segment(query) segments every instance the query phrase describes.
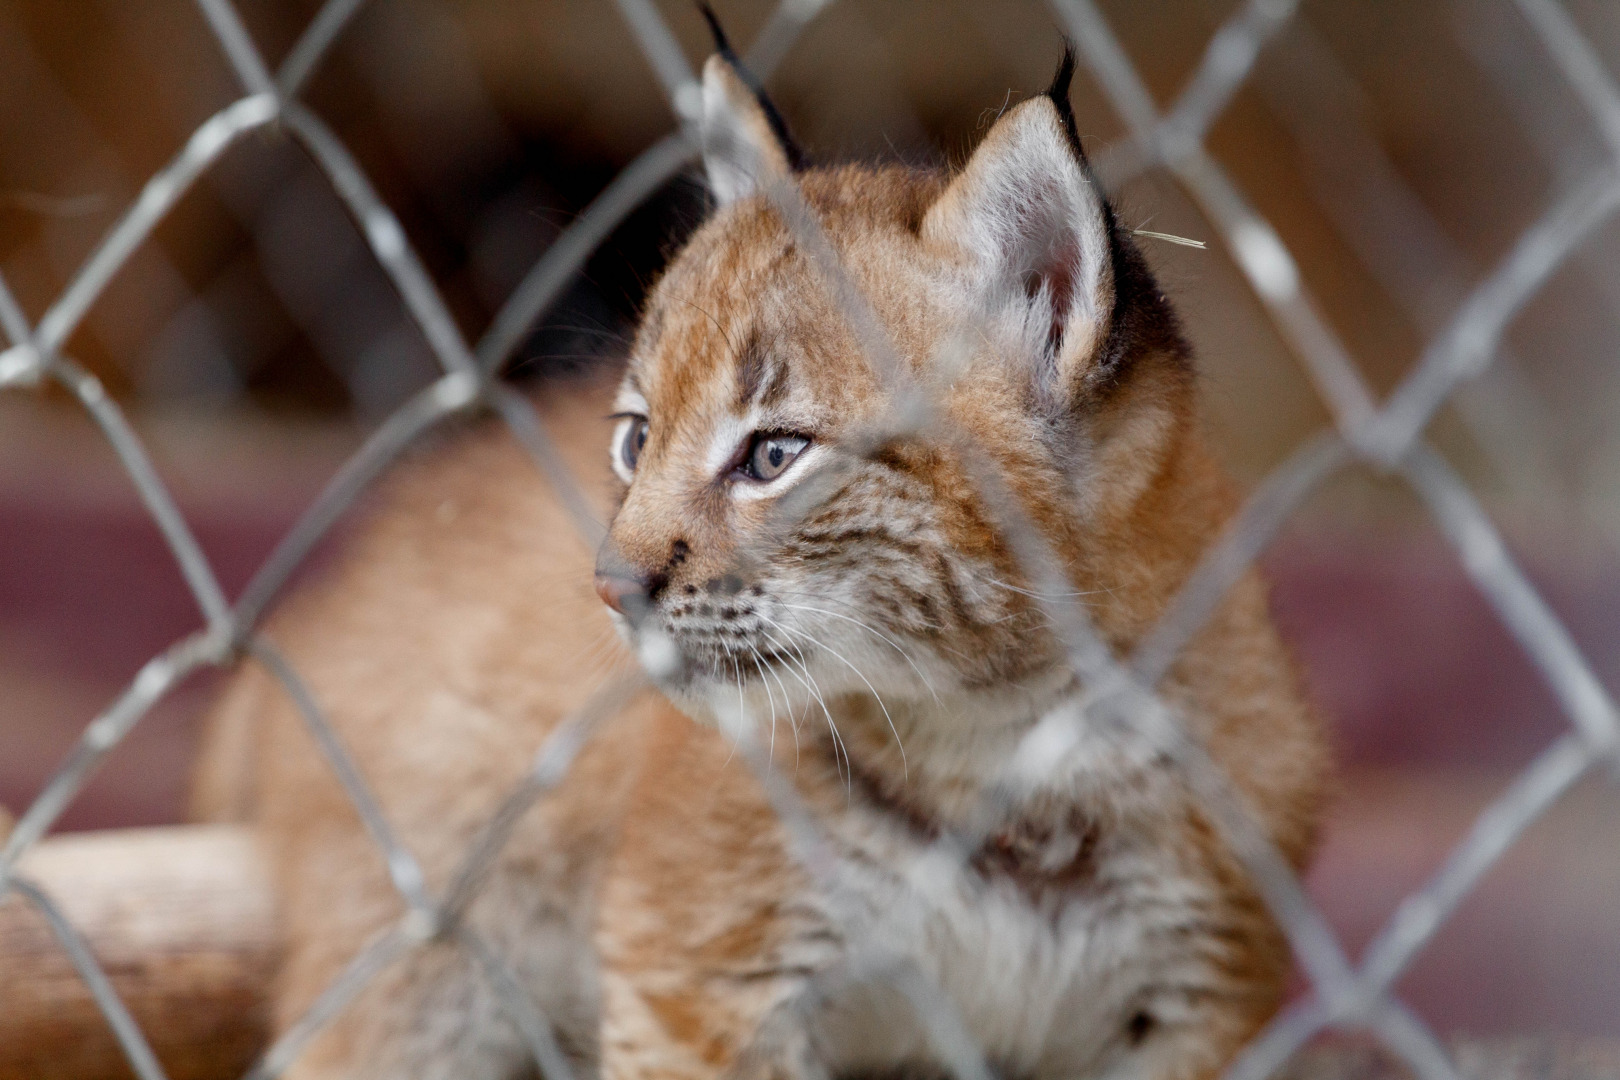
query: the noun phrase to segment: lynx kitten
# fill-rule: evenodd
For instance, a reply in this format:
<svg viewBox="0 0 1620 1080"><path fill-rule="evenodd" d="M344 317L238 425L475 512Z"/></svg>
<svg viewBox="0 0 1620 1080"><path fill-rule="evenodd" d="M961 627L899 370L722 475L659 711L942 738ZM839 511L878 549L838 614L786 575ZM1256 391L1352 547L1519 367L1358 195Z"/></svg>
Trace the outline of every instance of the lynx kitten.
<svg viewBox="0 0 1620 1080"><path fill-rule="evenodd" d="M498 431L471 431L399 471L337 572L290 604L270 628L308 680L436 891L556 723L627 659L654 637L678 647L678 669L587 745L564 784L524 818L466 918L515 971L581 1075L633 1078L944 1076L949 1065L905 988L927 985L1000 1077L1198 1077L1215 1074L1278 1006L1289 958L1280 932L1167 756L1132 726L1074 709L1082 689L1037 596L953 443L921 432L841 451L890 416L896 403L764 186L792 183L918 380L966 312L979 312L971 355L941 386L938 414L981 446L1112 647L1127 652L1154 622L1231 513L1234 498L1198 433L1192 363L1168 303L1087 168L1067 100L1070 58L1050 91L1004 112L958 172L870 166L805 168L777 116L725 49L704 67L708 175L717 207L652 290L616 401L603 499L618 502L595 567L566 516ZM198 788L199 813L254 821L277 868L288 948L276 1000L280 1025L295 1021L368 939L402 912L377 849L275 684L248 670L221 702ZM1322 735L1252 575L1235 588L1160 685L1295 866L1306 860L1327 768ZM524 1039L453 932L389 967L292 1068L293 1077L465 1077L531 1076ZM837 858L835 880L811 877L724 720L742 716ZM1058 714L1080 725L1034 786L1007 788L1008 771L1031 729ZM552 403L549 418L570 454L598 439L599 400Z"/></svg>

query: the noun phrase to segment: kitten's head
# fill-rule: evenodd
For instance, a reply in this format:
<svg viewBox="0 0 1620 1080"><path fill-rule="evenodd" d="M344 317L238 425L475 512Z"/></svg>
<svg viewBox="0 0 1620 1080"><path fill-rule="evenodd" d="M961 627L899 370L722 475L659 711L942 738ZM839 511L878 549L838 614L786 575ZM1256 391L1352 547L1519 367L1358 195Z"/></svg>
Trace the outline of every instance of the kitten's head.
<svg viewBox="0 0 1620 1080"><path fill-rule="evenodd" d="M618 399L610 457L627 488L598 561L598 589L632 642L671 640L684 659L672 689L687 707L706 712L744 700L755 715L802 712L845 694L875 695L888 702L1020 684L1057 668L1059 647L951 435L958 431L982 448L1027 516L1064 560L1067 585L1082 592L1099 581L1092 542L1150 492L1186 425L1189 380L1184 349L1167 306L1086 166L1067 101L1069 57L1049 93L1014 106L996 121L963 169L951 174L870 165L802 170L780 120L727 55L714 56L704 70L706 168L718 207L651 291ZM792 184L898 353L903 379L886 378L862 347L828 277L769 196ZM933 415L906 407L902 384L933 388Z"/></svg>

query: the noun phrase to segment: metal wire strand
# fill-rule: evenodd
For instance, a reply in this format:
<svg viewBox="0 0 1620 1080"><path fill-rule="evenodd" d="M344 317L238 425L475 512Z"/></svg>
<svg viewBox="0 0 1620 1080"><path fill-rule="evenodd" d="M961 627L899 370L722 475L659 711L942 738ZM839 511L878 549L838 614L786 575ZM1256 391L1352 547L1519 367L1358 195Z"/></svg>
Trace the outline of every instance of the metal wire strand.
<svg viewBox="0 0 1620 1080"><path fill-rule="evenodd" d="M315 546L376 478L416 439L442 421L475 402L476 389L470 387L471 380L458 373L442 377L399 408L380 425L334 475L249 581L232 611L234 629L240 637L253 630L266 609Z"/></svg>
<svg viewBox="0 0 1620 1080"><path fill-rule="evenodd" d="M246 649L285 690L361 818L374 843L381 849L392 882L413 912L433 919L433 905L426 893L425 877L418 862L397 837L363 775L304 682L271 641L261 634L247 641Z"/></svg>
<svg viewBox="0 0 1620 1080"><path fill-rule="evenodd" d="M39 910L51 928L114 1034L125 1057L140 1080L166 1080L166 1075L138 1025L128 1011L86 942L47 893L25 877L13 877L10 888Z"/></svg>
<svg viewBox="0 0 1620 1080"><path fill-rule="evenodd" d="M176 684L193 671L213 661L218 652L217 639L204 632L186 637L143 665L133 680L108 709L89 724L64 761L13 828L0 854L0 895L6 890L12 868L24 853L48 832L97 768L145 714Z"/></svg>
<svg viewBox="0 0 1620 1080"><path fill-rule="evenodd" d="M574 1080L574 1072L558 1045L553 1028L543 1011L537 1006L505 960L471 927L462 922L455 930L456 939L475 960L525 1041L531 1057L545 1080Z"/></svg>
<svg viewBox="0 0 1620 1080"><path fill-rule="evenodd" d="M400 960L421 943L422 939L403 923L382 930L362 947L307 1011L282 1032L244 1076L244 1080L273 1080L292 1065L302 1051L355 1000L376 977Z"/></svg>
<svg viewBox="0 0 1620 1080"><path fill-rule="evenodd" d="M230 618L227 603L217 577L190 528L161 479L143 445L121 409L112 400L99 380L70 359L56 356L49 365L50 374L79 400L103 433L122 464L147 511L161 533L209 627L217 634L224 632Z"/></svg>

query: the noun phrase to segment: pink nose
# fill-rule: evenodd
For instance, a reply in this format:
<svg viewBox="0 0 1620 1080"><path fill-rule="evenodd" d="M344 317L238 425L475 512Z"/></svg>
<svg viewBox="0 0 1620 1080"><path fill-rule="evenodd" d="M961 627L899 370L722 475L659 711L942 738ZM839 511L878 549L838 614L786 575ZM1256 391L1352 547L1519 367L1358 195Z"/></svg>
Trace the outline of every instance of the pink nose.
<svg viewBox="0 0 1620 1080"><path fill-rule="evenodd" d="M598 573L594 579L595 590L603 602L613 610L621 614L625 613L625 601L627 597L644 591L640 583L630 578Z"/></svg>

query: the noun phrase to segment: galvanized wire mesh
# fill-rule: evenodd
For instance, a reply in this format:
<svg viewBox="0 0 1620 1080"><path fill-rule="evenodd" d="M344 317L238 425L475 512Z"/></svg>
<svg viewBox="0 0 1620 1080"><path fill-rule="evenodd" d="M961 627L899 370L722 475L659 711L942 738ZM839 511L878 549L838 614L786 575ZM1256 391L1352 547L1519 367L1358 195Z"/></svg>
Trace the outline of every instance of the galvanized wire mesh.
<svg viewBox="0 0 1620 1080"><path fill-rule="evenodd" d="M1096 157L1107 182L1161 169L1183 187L1216 230L1330 409L1334 426L1303 445L1262 483L1132 655L1116 656L1095 632L1084 606L1066 600L1061 567L969 436L942 428L928 377L915 381L790 182L766 190L899 405L883 427L840 448L846 455L924 425L959 451L1063 642L1087 694L1075 708L1042 722L1028 737L1039 759L1093 717L1131 724L1172 756L1288 935L1311 991L1274 1020L1228 1069L1234 1080L1271 1076L1306 1040L1327 1027L1368 1030L1427 1080L1457 1075L1442 1041L1391 992L1396 980L1493 863L1575 782L1620 750L1620 720L1610 693L1515 561L1474 495L1423 437L1431 417L1465 381L1496 361L1506 326L1579 244L1620 207L1620 90L1557 0L1514 0L1587 110L1614 158L1548 208L1432 338L1415 370L1380 403L1312 298L1286 244L1204 146L1206 132L1244 82L1269 38L1295 14L1295 0L1249 0L1215 33L1181 96L1162 113L1093 0L1051 0L1051 8L1131 134ZM429 940L454 941L483 973L546 1077L570 1075L548 1020L502 957L461 917L518 819L558 784L596 728L663 672L668 650L643 649L646 672L610 681L549 737L525 779L491 818L441 895L434 895L314 696L258 623L291 574L370 482L418 436L447 418L479 407L497 412L558 493L591 544L600 530L527 400L497 381L500 366L614 226L696 156L699 92L687 59L650 0L618 0L620 10L665 89L679 126L623 170L532 268L476 345L468 345L396 218L332 130L298 101L298 91L360 5L360 0L328 0L276 73L268 68L229 0L197 1L245 93L198 128L171 162L153 177L35 327L0 280L0 388L29 388L51 379L74 395L104 432L177 562L202 616L202 626L150 660L108 709L93 721L0 850L0 889L38 908L63 944L141 1080L163 1077L161 1066L88 947L46 892L18 871L18 860L48 832L97 767L170 689L195 669L256 659L287 691L383 855L406 915L365 944L307 1014L280 1034L249 1075L273 1078L383 970ZM1552 689L1571 726L1498 796L1431 879L1403 903L1356 965L1226 779L1154 690L1178 654L1303 500L1332 474L1357 463L1404 480L1425 503L1469 575ZM444 371L440 378L382 423L276 548L232 605L137 436L101 384L62 349L113 277L197 180L248 133L268 128L301 145L343 201ZM992 1075L946 995L904 956L889 955L854 906L833 904L865 969L882 973L912 1003L939 1058L962 1080ZM752 736L751 717L723 717L788 830L792 847L817 885L838 898L840 860ZM795 37L831 0L783 0L749 55L762 78L790 49ZM783 514L805 514L832 484L803 484ZM966 348L965 333L948 334L933 371L948 371ZM975 837L945 837L946 853L966 859Z"/></svg>

